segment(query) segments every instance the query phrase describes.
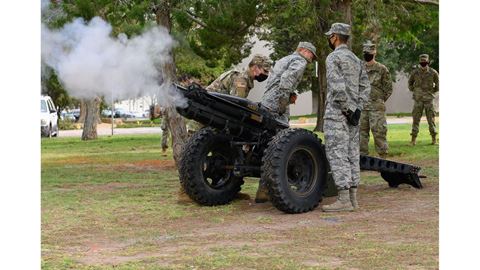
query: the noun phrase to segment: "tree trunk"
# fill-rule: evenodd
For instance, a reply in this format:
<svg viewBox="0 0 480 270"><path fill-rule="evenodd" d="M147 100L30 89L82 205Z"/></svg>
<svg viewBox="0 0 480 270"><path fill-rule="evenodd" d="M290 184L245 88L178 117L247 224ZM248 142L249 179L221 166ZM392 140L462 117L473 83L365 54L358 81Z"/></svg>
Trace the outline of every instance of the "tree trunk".
<svg viewBox="0 0 480 270"><path fill-rule="evenodd" d="M319 88L318 95L317 118L317 122L314 131L318 131L323 132L323 128L324 120L323 120L325 113L325 103L327 90L326 77L326 68L325 64L326 56L326 52L324 51L320 51L319 56L320 57L318 65L318 80Z"/></svg>
<svg viewBox="0 0 480 270"><path fill-rule="evenodd" d="M367 4L370 8L369 7L366 11L367 15L366 22L366 29L364 35L365 36L375 44L378 44L380 36L380 34L381 26L378 18L377 17L378 7L376 3L376 0L368 0Z"/></svg>
<svg viewBox="0 0 480 270"><path fill-rule="evenodd" d="M174 106L166 107L165 113L166 112L168 119L168 126L172 136L172 144L173 156L177 167L180 160L181 155L183 146L186 142L188 137L185 121L184 121L183 117L178 114ZM156 6L155 15L156 13L156 20L157 24L166 27L171 34L171 28L170 5L169 1L165 1L160 4ZM173 82L176 80L175 71L175 64L173 53L172 56L172 60L171 64L167 64L162 68L163 72L164 79L164 83Z"/></svg>
<svg viewBox="0 0 480 270"><path fill-rule="evenodd" d="M82 98L80 101L80 113L79 118L77 122L80 123L84 123L85 121L86 112L87 108L86 107L85 102Z"/></svg>
<svg viewBox="0 0 480 270"><path fill-rule="evenodd" d="M339 7L343 15L345 23L346 23L353 27L352 22L353 24L352 11L352 1L350 0L341 0L339 3ZM347 44L350 50L352 49L353 39L353 30L347 43Z"/></svg>
<svg viewBox="0 0 480 270"><path fill-rule="evenodd" d="M83 127L82 140L92 140L97 138L97 127L99 111L99 107L102 100L98 97L96 97L88 100L84 100L85 107L85 121Z"/></svg>

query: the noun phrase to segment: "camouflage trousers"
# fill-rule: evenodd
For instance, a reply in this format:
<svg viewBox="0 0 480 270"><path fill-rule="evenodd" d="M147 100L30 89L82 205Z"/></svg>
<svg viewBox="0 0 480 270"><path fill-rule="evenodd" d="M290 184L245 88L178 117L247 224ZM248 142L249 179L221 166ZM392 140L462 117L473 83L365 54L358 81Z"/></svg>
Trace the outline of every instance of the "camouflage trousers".
<svg viewBox="0 0 480 270"><path fill-rule="evenodd" d="M162 135L161 146L163 150L166 150L168 147L168 140L170 133L168 127L168 125L167 120L165 115L162 119L161 126L162 131Z"/></svg>
<svg viewBox="0 0 480 270"><path fill-rule="evenodd" d="M436 130L435 117L435 111L433 103L433 100L429 101L416 101L415 99L412 114L413 119L412 130L411 135L416 137L419 131L419 126L420 120L424 111L427 118L427 120L429 127L429 131L432 136L437 134Z"/></svg>
<svg viewBox="0 0 480 270"><path fill-rule="evenodd" d="M361 112L360 127L360 153L364 155L368 155L369 151L368 147L370 134L371 129L373 135L376 152L380 155L384 155L388 154L387 131L387 124L386 119L385 110L365 110Z"/></svg>
<svg viewBox="0 0 480 270"><path fill-rule="evenodd" d="M272 114L274 117L274 118L287 124L287 125L289 124L289 120L290 112L289 108L287 105L286 111L282 114L280 115L279 113L272 110L269 110Z"/></svg>
<svg viewBox="0 0 480 270"><path fill-rule="evenodd" d="M358 185L360 181L360 168L359 161L360 157L359 150L359 126L351 126L344 120L339 121L330 119L324 119L324 132L326 156L329 163L334 181L338 189L343 189Z"/></svg>

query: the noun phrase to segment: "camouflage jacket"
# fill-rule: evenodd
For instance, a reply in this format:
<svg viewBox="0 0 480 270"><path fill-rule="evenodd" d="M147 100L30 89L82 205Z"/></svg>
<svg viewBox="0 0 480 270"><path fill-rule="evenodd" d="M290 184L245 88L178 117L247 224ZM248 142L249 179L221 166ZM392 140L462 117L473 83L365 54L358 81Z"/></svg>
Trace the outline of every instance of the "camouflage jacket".
<svg viewBox="0 0 480 270"><path fill-rule="evenodd" d="M290 94L295 91L303 75L305 69L308 63L304 57L295 51L293 54L284 57L277 61L270 73L266 83L266 90L261 101L262 106L264 106L277 113L282 114L286 112L288 107Z"/></svg>
<svg viewBox="0 0 480 270"><path fill-rule="evenodd" d="M425 70L418 68L413 71L409 78L408 84L409 90L413 92L413 99L417 101L432 101L435 97L435 93L439 91L439 76L437 71L432 68L428 67Z"/></svg>
<svg viewBox="0 0 480 270"><path fill-rule="evenodd" d="M327 93L325 113L324 119L341 120L346 120L342 112L349 109L353 111L357 109L363 110L364 105L367 101L370 93L370 84L363 62L352 53L344 43L336 48L333 52L329 54L326 60Z"/></svg>
<svg viewBox="0 0 480 270"><path fill-rule="evenodd" d="M226 72L221 75L206 88L207 90L236 96L244 98L248 96L250 90L253 88L254 84L253 80L248 76L247 71L242 72L234 69Z"/></svg>
<svg viewBox="0 0 480 270"><path fill-rule="evenodd" d="M371 88L369 99L364 106L364 110L385 110L384 102L392 95L393 89L391 77L389 71L387 67L380 63L377 62L372 65L365 64L366 72L367 72Z"/></svg>

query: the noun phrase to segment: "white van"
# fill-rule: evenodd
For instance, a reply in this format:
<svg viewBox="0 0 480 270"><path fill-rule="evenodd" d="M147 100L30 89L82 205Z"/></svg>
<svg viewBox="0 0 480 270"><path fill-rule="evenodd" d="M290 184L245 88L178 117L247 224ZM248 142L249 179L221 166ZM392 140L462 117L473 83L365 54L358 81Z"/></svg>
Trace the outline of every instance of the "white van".
<svg viewBox="0 0 480 270"><path fill-rule="evenodd" d="M58 130L58 118L57 111L52 100L49 96L45 96L41 95L41 111L40 115L41 121L41 135L44 136L50 137L54 136L58 136L59 131Z"/></svg>

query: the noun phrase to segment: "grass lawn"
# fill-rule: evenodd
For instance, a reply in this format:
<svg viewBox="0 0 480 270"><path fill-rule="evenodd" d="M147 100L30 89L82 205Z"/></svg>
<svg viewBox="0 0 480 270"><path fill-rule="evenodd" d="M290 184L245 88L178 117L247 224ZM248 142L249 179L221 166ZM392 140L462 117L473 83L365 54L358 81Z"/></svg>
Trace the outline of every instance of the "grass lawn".
<svg viewBox="0 0 480 270"><path fill-rule="evenodd" d="M348 213L324 213L318 208L312 212L296 215L283 214L270 204L254 204L254 198L258 179L247 179L241 191L251 196L243 196L227 206L202 207L179 195L178 176L170 152L163 156L160 150L160 135L146 135L102 137L95 141L82 141L78 138L41 139L42 225L42 268L47 269L438 269L438 146L431 146L427 126L422 123L417 147L408 146L410 125L389 125L390 159L420 165L427 179L422 179L425 188L418 191L406 185L391 190L376 172L363 172L359 195L360 211ZM334 198L326 198L323 203L330 203ZM371 141L371 154L375 150Z"/></svg>

